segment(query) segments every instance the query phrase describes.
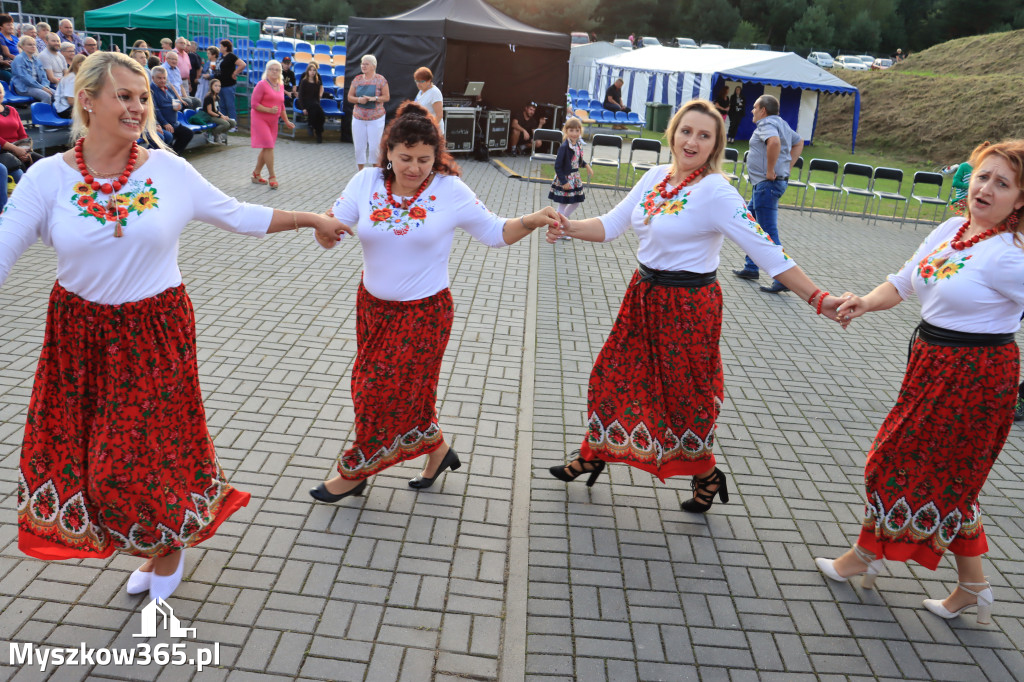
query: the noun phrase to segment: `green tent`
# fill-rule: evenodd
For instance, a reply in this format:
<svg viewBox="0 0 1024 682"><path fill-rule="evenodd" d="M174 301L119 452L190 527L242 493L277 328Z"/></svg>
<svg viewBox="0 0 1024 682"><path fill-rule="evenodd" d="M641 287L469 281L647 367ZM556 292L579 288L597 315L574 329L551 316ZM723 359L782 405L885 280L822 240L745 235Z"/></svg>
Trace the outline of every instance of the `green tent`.
<svg viewBox="0 0 1024 682"><path fill-rule="evenodd" d="M248 19L210 0L124 0L118 3L84 13L85 32L94 31L126 34L129 46L139 39L145 40L150 47L159 47L160 39L166 37L173 39L180 35L187 38L204 35L213 39L246 37L254 41L259 38L259 23Z"/></svg>

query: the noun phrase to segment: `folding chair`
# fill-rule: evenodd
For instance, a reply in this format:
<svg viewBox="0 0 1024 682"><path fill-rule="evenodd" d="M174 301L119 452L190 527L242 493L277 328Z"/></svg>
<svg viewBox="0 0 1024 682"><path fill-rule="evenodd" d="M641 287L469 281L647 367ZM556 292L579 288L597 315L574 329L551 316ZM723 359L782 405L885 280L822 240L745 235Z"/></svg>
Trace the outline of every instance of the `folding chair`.
<svg viewBox="0 0 1024 682"><path fill-rule="evenodd" d="M737 183L739 179L739 175L737 173L737 167L739 163L739 156L737 148L724 148L724 160L726 164L732 163L732 171L725 174L731 183Z"/></svg>
<svg viewBox="0 0 1024 682"><path fill-rule="evenodd" d="M839 170L839 165L837 161L825 159L812 159L808 165L807 184L800 206L800 212L803 212L808 192L812 191L814 197L819 191L831 193L829 211L833 211L833 204L841 192L841 188L835 184L838 178ZM816 171L820 174L831 175L831 182L816 182L811 179Z"/></svg>
<svg viewBox="0 0 1024 682"><path fill-rule="evenodd" d="M894 212L892 216L892 220L896 221L896 216L898 209L898 204L900 201L907 202L907 198L901 192L903 177L903 171L899 169L884 167L877 167L874 172L872 183L872 189L874 197L877 201L877 205L875 210L876 224L881 208L882 200L890 200L894 201ZM896 186L894 191L890 191L885 189L879 189L878 185L879 181L888 183L895 182Z"/></svg>
<svg viewBox="0 0 1024 682"><path fill-rule="evenodd" d="M795 188L797 193L802 188L806 193L807 183L802 180L804 163L802 157L798 157L791 171L790 178L788 182L789 187ZM796 204L796 199L794 194L794 207Z"/></svg>
<svg viewBox="0 0 1024 682"><path fill-rule="evenodd" d="M905 205L905 210L900 225L901 229L906 220L909 207L910 199L919 203L919 209L914 221L918 222L924 205L943 206L942 210L934 219L938 222L944 215L950 203L941 196L944 177L940 173L920 171L914 173L910 194L910 198ZM917 194L918 185L934 187L934 194Z"/></svg>
<svg viewBox="0 0 1024 682"><path fill-rule="evenodd" d="M743 187L744 184L748 185L752 194L753 186L749 178L748 166L749 150L744 152L738 175L739 177L737 184L737 187L742 197L746 198L746 193Z"/></svg>
<svg viewBox="0 0 1024 682"><path fill-rule="evenodd" d="M589 163L593 166L612 167L616 168L616 181L615 186L619 188L619 181L621 170L621 152L624 139L619 135L594 134L591 140L591 156ZM599 147L603 150L599 154ZM604 112L610 114L612 112Z"/></svg>
<svg viewBox="0 0 1024 682"><path fill-rule="evenodd" d="M840 189L844 196L843 206L840 212L840 217L844 217L850 195L856 195L865 197L865 204L861 215L866 215L867 208L874 198L872 187L873 170L871 166L847 161L844 165L840 183ZM864 178L867 184L865 188L846 183L854 178Z"/></svg>
<svg viewBox="0 0 1024 682"><path fill-rule="evenodd" d="M626 185L631 186L636 183L637 171L642 170L647 171L657 166L660 160L661 144L660 140L639 137L631 139L630 152L628 160L629 167L627 170ZM634 155L638 152L642 154L653 154L653 160L643 161L634 161ZM632 172L633 178L633 183L630 183L630 172Z"/></svg>
<svg viewBox="0 0 1024 682"><path fill-rule="evenodd" d="M528 168L528 175L532 175L533 164L536 160L539 164L549 163L554 164L557 158L557 150L563 139L561 131L550 129L536 129L533 134L533 139L531 143L531 153ZM537 151L541 145L534 144L538 142L543 143L551 143L551 152L543 152Z"/></svg>

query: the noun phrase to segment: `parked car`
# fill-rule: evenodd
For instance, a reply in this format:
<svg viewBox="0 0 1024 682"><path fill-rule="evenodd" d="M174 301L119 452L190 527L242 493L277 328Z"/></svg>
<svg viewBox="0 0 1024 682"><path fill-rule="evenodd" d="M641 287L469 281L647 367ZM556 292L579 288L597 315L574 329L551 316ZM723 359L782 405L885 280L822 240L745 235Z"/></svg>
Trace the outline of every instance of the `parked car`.
<svg viewBox="0 0 1024 682"><path fill-rule="evenodd" d="M576 45L587 44L591 42L589 37L587 33L583 32L573 32L570 34L571 40L571 45Z"/></svg>
<svg viewBox="0 0 1024 682"><path fill-rule="evenodd" d="M767 51L772 51L772 48L770 44L756 43L752 43L749 49Z"/></svg>
<svg viewBox="0 0 1024 682"><path fill-rule="evenodd" d="M859 58L851 56L841 55L835 58L834 62L836 68L840 68L848 70L859 71L865 71L869 69Z"/></svg>
<svg viewBox="0 0 1024 682"><path fill-rule="evenodd" d="M826 52L811 52L808 57L808 61L822 68L834 68L834 60L832 56Z"/></svg>
<svg viewBox="0 0 1024 682"><path fill-rule="evenodd" d="M883 70L891 68L893 63L891 59L887 58L879 58L875 59L871 66L871 70Z"/></svg>
<svg viewBox="0 0 1024 682"><path fill-rule="evenodd" d="M626 38L618 38L613 40L612 44L617 47L628 50L632 50L633 46L630 40Z"/></svg>
<svg viewBox="0 0 1024 682"><path fill-rule="evenodd" d="M646 36L641 38L640 43L640 47L657 46L661 45L660 41L655 37Z"/></svg>
<svg viewBox="0 0 1024 682"><path fill-rule="evenodd" d="M710 43L702 43L700 47L703 49L725 49L720 44Z"/></svg>
<svg viewBox="0 0 1024 682"><path fill-rule="evenodd" d="M675 40L676 46L682 48L694 49L698 48L698 44L692 38L680 37L676 37Z"/></svg>
<svg viewBox="0 0 1024 682"><path fill-rule="evenodd" d="M306 24L301 27L301 34L303 39L310 40L314 40L317 38L318 30L317 26L312 24Z"/></svg>
<svg viewBox="0 0 1024 682"><path fill-rule="evenodd" d="M338 25L330 31L328 35L330 39L337 41L343 41L347 40L348 25Z"/></svg>
<svg viewBox="0 0 1024 682"><path fill-rule="evenodd" d="M294 21L296 19L281 17L267 17L264 22L262 29L262 33L274 36L283 36L289 22Z"/></svg>
<svg viewBox="0 0 1024 682"><path fill-rule="evenodd" d="M865 55L856 55L866 66L870 67L873 62L874 62L875 58L870 55Z"/></svg>

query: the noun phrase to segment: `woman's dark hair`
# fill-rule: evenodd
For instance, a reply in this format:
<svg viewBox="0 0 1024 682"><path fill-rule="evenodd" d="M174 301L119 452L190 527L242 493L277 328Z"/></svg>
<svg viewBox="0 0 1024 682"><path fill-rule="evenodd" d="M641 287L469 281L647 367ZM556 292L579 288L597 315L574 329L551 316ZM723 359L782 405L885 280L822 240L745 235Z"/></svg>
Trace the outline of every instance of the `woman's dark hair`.
<svg viewBox="0 0 1024 682"><path fill-rule="evenodd" d="M151 69L161 65L160 59L155 56L150 56L147 62L147 66Z"/></svg>
<svg viewBox="0 0 1024 682"><path fill-rule="evenodd" d="M398 108L395 119L388 126L382 138L379 157L384 164L388 152L400 144L411 146L423 143L433 147L435 152L433 171L439 174L459 177L461 172L453 157L446 150L446 143L437 125L423 106L411 101L406 101ZM393 180L396 174L385 165L382 169L385 180Z"/></svg>
<svg viewBox="0 0 1024 682"><path fill-rule="evenodd" d="M0 26L4 25L8 23L14 23L13 18L8 14L4 13L0 15Z"/></svg>
<svg viewBox="0 0 1024 682"><path fill-rule="evenodd" d="M322 82L319 72L317 68L307 68L300 79L299 81L306 80L313 82ZM311 72L315 77L315 79L308 76Z"/></svg>
<svg viewBox="0 0 1024 682"><path fill-rule="evenodd" d="M231 40L227 39L220 40L220 45L226 48L229 53L233 51L233 44Z"/></svg>

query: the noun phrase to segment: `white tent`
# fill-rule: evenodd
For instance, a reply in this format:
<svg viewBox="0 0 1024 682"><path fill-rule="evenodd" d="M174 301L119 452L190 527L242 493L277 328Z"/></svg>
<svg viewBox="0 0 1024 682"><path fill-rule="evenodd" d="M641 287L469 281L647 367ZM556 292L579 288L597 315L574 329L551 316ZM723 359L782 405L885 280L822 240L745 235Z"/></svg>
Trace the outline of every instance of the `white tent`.
<svg viewBox="0 0 1024 682"><path fill-rule="evenodd" d="M819 93L852 94L855 98L851 148L855 144L860 108L859 90L832 74L812 64L796 54L755 50L713 49L687 49L654 46L598 59L591 90L599 100L616 78L624 78L623 103L635 111L643 111L647 102L660 102L676 108L692 98L712 99L721 87L741 83L748 108L761 93L774 94L780 101L780 114L807 142L812 139L818 111ZM738 137L747 139L753 127L749 111L739 129Z"/></svg>
<svg viewBox="0 0 1024 682"><path fill-rule="evenodd" d="M624 49L617 47L606 41L601 41L578 45L573 45L570 52L569 63L569 82L568 87L576 90L589 89L594 82L596 71L596 60L605 57L623 54ZM596 95L595 99L602 99Z"/></svg>

